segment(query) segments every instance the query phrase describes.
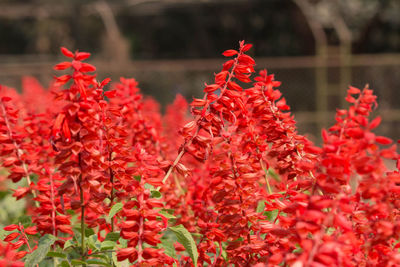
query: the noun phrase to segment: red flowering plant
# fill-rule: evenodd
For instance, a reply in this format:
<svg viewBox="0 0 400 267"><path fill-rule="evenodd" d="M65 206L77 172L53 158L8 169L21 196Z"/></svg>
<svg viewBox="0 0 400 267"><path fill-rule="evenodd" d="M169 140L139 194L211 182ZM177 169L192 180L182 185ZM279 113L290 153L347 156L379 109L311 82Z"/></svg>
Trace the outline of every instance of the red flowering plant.
<svg viewBox="0 0 400 267"><path fill-rule="evenodd" d="M155 101L142 95L135 80L122 78L116 83L110 83L110 78L98 83L94 66L84 62L91 54L62 48L62 53L70 60L56 65L55 70L65 72L57 77L49 90L44 90L33 77L24 78L22 96L4 85L0 89L0 136L1 188L19 201L25 201L25 215L7 223L1 233L0 254L2 266L33 266L45 264L57 266L171 266L400 266L399 228L400 161L396 146L391 139L376 135L373 131L381 122L381 118L370 119L370 114L378 106L372 90L349 87L347 99L350 108L337 110L335 125L322 132L323 145L319 147L297 131L296 123L273 75L262 69L253 79L255 60L247 54L252 46L241 41L238 50L226 50L223 55L229 58L210 84L205 84L203 98L195 98L190 104L180 95L162 116ZM397 162L396 168L387 167L389 161Z"/></svg>

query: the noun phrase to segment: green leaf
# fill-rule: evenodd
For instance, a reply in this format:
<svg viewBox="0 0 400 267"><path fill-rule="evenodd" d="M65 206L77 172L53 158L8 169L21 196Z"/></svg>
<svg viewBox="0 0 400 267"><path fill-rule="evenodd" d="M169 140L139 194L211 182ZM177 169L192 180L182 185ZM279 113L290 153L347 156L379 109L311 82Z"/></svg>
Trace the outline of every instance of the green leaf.
<svg viewBox="0 0 400 267"><path fill-rule="evenodd" d="M50 249L50 246L58 239L52 235L47 234L40 238L37 249L27 256L25 264L26 267L33 267L42 261L46 256Z"/></svg>
<svg viewBox="0 0 400 267"><path fill-rule="evenodd" d="M9 234L9 232L4 230L0 228L0 238L2 241L5 237L5 236Z"/></svg>
<svg viewBox="0 0 400 267"><path fill-rule="evenodd" d="M105 250L113 249L115 247L116 243L117 242L111 241L103 241L101 244L101 249L102 251Z"/></svg>
<svg viewBox="0 0 400 267"><path fill-rule="evenodd" d="M8 191L0 191L0 200L3 200L6 196L10 194L10 192Z"/></svg>
<svg viewBox="0 0 400 267"><path fill-rule="evenodd" d="M256 212L259 213L264 211L265 207L265 200L260 200L257 205Z"/></svg>
<svg viewBox="0 0 400 267"><path fill-rule="evenodd" d="M193 237L202 238L203 235L199 233L191 233L191 234Z"/></svg>
<svg viewBox="0 0 400 267"><path fill-rule="evenodd" d="M95 234L90 236L87 239L87 245L93 250L99 250L100 248L100 242L97 242L97 235Z"/></svg>
<svg viewBox="0 0 400 267"><path fill-rule="evenodd" d="M146 183L144 185L145 190L146 189L153 190L154 188L154 186L150 184Z"/></svg>
<svg viewBox="0 0 400 267"><path fill-rule="evenodd" d="M175 219L177 218L173 215L164 210L160 210L158 213L161 215L162 215L168 219Z"/></svg>
<svg viewBox="0 0 400 267"><path fill-rule="evenodd" d="M71 259L71 263L73 266L80 265L85 266L87 265L86 262L80 260L74 259L72 261Z"/></svg>
<svg viewBox="0 0 400 267"><path fill-rule="evenodd" d="M67 213L72 216L76 214L77 213L73 210L66 210L66 214Z"/></svg>
<svg viewBox="0 0 400 267"><path fill-rule="evenodd" d="M268 219L268 221L274 221L277 216L278 212L277 208L276 210L268 211L264 212L264 215L266 215Z"/></svg>
<svg viewBox="0 0 400 267"><path fill-rule="evenodd" d="M63 247L64 250L70 247L71 247L75 246L75 242L71 239L69 240L67 240L64 245L64 249Z"/></svg>
<svg viewBox="0 0 400 267"><path fill-rule="evenodd" d="M63 258L67 258L67 255L61 252L50 251L47 253L47 257L52 257Z"/></svg>
<svg viewBox="0 0 400 267"><path fill-rule="evenodd" d="M60 266L63 267L70 267L71 266L68 261L65 260L61 262Z"/></svg>
<svg viewBox="0 0 400 267"><path fill-rule="evenodd" d="M109 260L109 257L107 255L99 254L91 254L90 257L96 258L103 259L107 261Z"/></svg>
<svg viewBox="0 0 400 267"><path fill-rule="evenodd" d="M109 213L108 218L110 220L120 211L122 210L123 206L123 204L121 203L117 203L113 205Z"/></svg>
<svg viewBox="0 0 400 267"><path fill-rule="evenodd" d="M122 238L122 239L119 240L120 244L120 245L122 248L126 248L128 243L128 240Z"/></svg>
<svg viewBox="0 0 400 267"><path fill-rule="evenodd" d="M112 265L108 263L106 263L100 260L94 259L93 259L86 260L86 263L92 265L96 265L109 266L111 267Z"/></svg>
<svg viewBox="0 0 400 267"><path fill-rule="evenodd" d="M118 260L116 256L116 253L112 253L112 260L114 265L116 266L120 266L120 262L118 262ZM127 262L127 260L124 261Z"/></svg>
<svg viewBox="0 0 400 267"><path fill-rule="evenodd" d="M117 241L120 237L120 236L119 232L110 232L106 235L105 240L106 241Z"/></svg>
<svg viewBox="0 0 400 267"><path fill-rule="evenodd" d="M270 168L267 170L267 174L272 177L272 178L278 182L282 181L281 180L281 179L278 173L276 173L276 171L274 169Z"/></svg>
<svg viewBox="0 0 400 267"><path fill-rule="evenodd" d="M178 240L178 242L182 244L185 248L185 249L191 258L193 262L194 266L197 266L198 254L196 244L192 236L188 230L182 225L180 225L173 227L169 227L169 228L176 236Z"/></svg>
<svg viewBox="0 0 400 267"><path fill-rule="evenodd" d="M302 247L298 244L295 245L296 249L295 249L291 252L294 253L301 254L303 251Z"/></svg>
<svg viewBox="0 0 400 267"><path fill-rule="evenodd" d="M93 229L91 228L87 228L89 227L85 226L85 237L89 237L95 235L95 233Z"/></svg>
<svg viewBox="0 0 400 267"><path fill-rule="evenodd" d="M164 253L169 256L175 259L177 259L177 256L175 252L175 249L173 240L169 239L161 239L161 242L160 247L164 249Z"/></svg>
<svg viewBox="0 0 400 267"><path fill-rule="evenodd" d="M20 223L25 227L27 228L28 227L32 224L32 219L31 217L26 215L23 215L19 217L18 216L16 224Z"/></svg>
<svg viewBox="0 0 400 267"><path fill-rule="evenodd" d="M151 190L151 197L154 198L161 198L162 195L159 191L155 190Z"/></svg>
<svg viewBox="0 0 400 267"><path fill-rule="evenodd" d="M141 176L139 175L135 175L134 178L136 180L139 182L141 181Z"/></svg>

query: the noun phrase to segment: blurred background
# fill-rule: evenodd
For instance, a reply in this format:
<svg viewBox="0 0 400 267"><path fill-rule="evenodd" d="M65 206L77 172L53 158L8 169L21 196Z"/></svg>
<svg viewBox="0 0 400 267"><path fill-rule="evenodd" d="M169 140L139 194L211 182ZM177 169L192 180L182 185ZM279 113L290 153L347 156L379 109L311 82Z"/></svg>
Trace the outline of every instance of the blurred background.
<svg viewBox="0 0 400 267"><path fill-rule="evenodd" d="M154 96L164 106L173 100L178 92L189 100L195 96L201 96L204 82L212 82L214 73L219 71L224 60L221 54L224 50L238 47L238 41L243 39L255 46L250 53L255 59L259 69L265 68L283 83L281 89L299 122L300 132L319 135L321 127L329 126L333 121L336 108L345 107L344 98L347 86L351 85L362 88L367 84L378 94L379 112L385 122L380 128L379 133L398 139L400 130L400 1L396 0L115 0L111 1L51 0L0 0L0 83L21 89L21 78L25 75L35 76L44 86L48 85L55 73L51 67L61 59L59 50L60 46L94 53L89 62L97 67L100 78L109 77L116 81L120 76L133 77L138 80L144 93Z"/></svg>

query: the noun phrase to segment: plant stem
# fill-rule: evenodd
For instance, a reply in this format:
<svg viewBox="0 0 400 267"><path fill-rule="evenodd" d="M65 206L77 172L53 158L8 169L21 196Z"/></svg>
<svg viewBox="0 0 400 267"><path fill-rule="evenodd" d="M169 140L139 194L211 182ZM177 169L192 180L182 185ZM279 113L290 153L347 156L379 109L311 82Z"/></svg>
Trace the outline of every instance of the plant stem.
<svg viewBox="0 0 400 267"><path fill-rule="evenodd" d="M182 149L178 155L174 162L168 170L165 176L162 181L163 185L165 182L169 177L176 165L177 165L184 154L185 153L185 149L183 147Z"/></svg>
<svg viewBox="0 0 400 267"><path fill-rule="evenodd" d="M84 203L84 197L82 185L82 175L81 173L79 186L80 194L81 212L81 243L82 247L81 248L82 258L84 258L85 250L85 227L84 218L85 214Z"/></svg>
<svg viewBox="0 0 400 267"><path fill-rule="evenodd" d="M22 167L29 187L30 189L32 184L26 163L21 157L22 155L22 151L14 138L12 131L12 128L9 122L5 106L4 106L3 102L0 102L1 103L2 113L7 129L7 133L15 148L16 158L17 156L18 161L22 163ZM31 192L34 199L37 197L36 191L32 189L31 188ZM35 200L34 201L35 207L39 207L39 203Z"/></svg>
<svg viewBox="0 0 400 267"><path fill-rule="evenodd" d="M110 166L109 169L109 171L111 187L110 198L110 208L112 208L114 201L114 173ZM114 232L114 215L111 219L111 231ZM111 163L112 159L112 154L113 153L109 152L109 164Z"/></svg>
<svg viewBox="0 0 400 267"><path fill-rule="evenodd" d="M261 158L259 161L262 169L264 170L265 175L265 179L267 186L268 193L271 194L273 193L270 185L268 175L268 171L265 166L265 164Z"/></svg>
<svg viewBox="0 0 400 267"><path fill-rule="evenodd" d="M81 215L81 251L82 259L84 259L85 255L85 224L84 220L85 216L85 212L84 194L82 185L83 183L82 166L82 162L81 153L79 153L78 156L78 161L81 172L79 178L79 187L80 195ZM80 141L79 134L78 136L78 141Z"/></svg>

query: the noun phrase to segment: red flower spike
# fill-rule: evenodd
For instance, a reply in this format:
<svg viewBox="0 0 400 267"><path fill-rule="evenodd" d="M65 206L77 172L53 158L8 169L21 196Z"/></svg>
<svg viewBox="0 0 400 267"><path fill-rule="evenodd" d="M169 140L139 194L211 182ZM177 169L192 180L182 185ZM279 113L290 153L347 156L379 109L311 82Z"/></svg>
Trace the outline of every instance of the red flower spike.
<svg viewBox="0 0 400 267"><path fill-rule="evenodd" d="M55 79L51 95L31 78L24 78L22 96L4 86L0 86L0 137L1 165L11 181L25 183L13 196L27 198L27 209L35 226L24 229L21 224L6 226L8 245L0 244L0 266L24 266L18 260L37 248L36 237L51 234L59 238L54 246L61 246L75 235L68 210L75 210L84 226L95 230L99 241L103 241L108 232L118 232L128 245L117 253L117 258L141 266L156 266L178 264L188 266L194 264L181 247L175 244L177 260L170 258L159 248L160 238L168 225L183 225L194 237L198 254L198 265L227 266L264 266L267 262L271 265L306 266L399 266L399 229L400 162L396 144L389 138L377 135L373 131L381 122L381 118L370 119L371 112L376 108L376 97L369 88L359 89L350 87L346 95L350 108L337 110L334 126L322 131L322 147L317 147L299 133L289 105L278 88L281 84L273 75L262 69L253 79L255 60L246 54L251 46L241 41L237 50L227 50L222 55L230 57L216 74L214 84L204 86L205 96L192 100L190 117L187 112L188 103L179 95L163 117L155 100L144 98L135 80L122 78L105 93L102 89L110 80L96 81L94 66L81 62L89 57L89 53L61 50L71 61L58 64L55 68L72 72ZM123 203L123 209L112 218L111 223L105 219L114 203ZM168 221L165 211L172 211L177 219ZM390 160L395 160L397 167L389 169ZM151 191L147 189L148 184L156 187ZM84 210L84 218L79 217Z"/></svg>

